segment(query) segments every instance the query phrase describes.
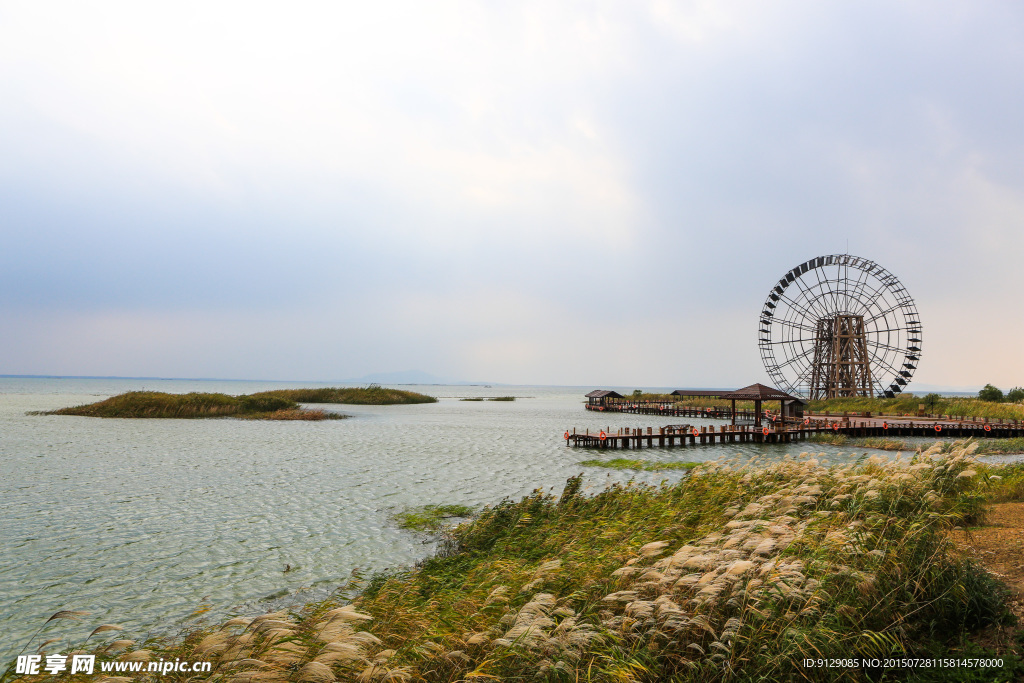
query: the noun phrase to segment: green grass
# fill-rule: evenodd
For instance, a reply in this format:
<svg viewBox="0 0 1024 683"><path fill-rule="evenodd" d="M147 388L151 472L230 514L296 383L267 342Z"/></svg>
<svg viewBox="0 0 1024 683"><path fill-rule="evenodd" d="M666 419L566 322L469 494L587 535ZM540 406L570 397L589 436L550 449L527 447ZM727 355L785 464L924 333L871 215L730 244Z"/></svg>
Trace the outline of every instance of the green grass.
<svg viewBox="0 0 1024 683"><path fill-rule="evenodd" d="M111 418L156 418L189 419L232 417L251 419L316 421L330 419L343 419L345 416L318 410L304 410L296 402L283 397L260 394L234 396L218 393L203 393L173 394L161 392L137 391L128 392L94 403L33 414L68 415Z"/></svg>
<svg viewBox="0 0 1024 683"><path fill-rule="evenodd" d="M150 658L214 661L213 679L254 680L292 683L355 679L452 683L459 681L617 681L625 683L806 680L863 681L859 669L807 672L804 658L882 657L902 653L970 653L969 639L988 625L1010 622L1005 589L953 546L950 529L979 523L987 500L1024 487L1024 466L992 468L976 464L963 444L942 453L937 446L909 458L868 457L857 463L832 466L813 457L704 463L679 483L656 486L615 484L586 496L581 478L571 477L560 497L538 490L518 501L503 501L447 533L440 554L413 568L387 571L350 585L335 598L296 609L192 631L183 638L126 646L150 650Z"/></svg>
<svg viewBox="0 0 1024 683"><path fill-rule="evenodd" d="M382 387L378 385L372 384L366 387L350 388L335 388L285 389L262 392L251 395L282 398L297 403L349 404L356 405L387 405L432 403L437 402L437 398L415 392Z"/></svg>
<svg viewBox="0 0 1024 683"><path fill-rule="evenodd" d="M853 440L852 445L859 447L871 448L873 449L891 451L904 451L913 450L907 442L901 440L876 437L867 437L865 438L858 438Z"/></svg>
<svg viewBox="0 0 1024 683"><path fill-rule="evenodd" d="M843 446L849 441L849 437L845 434L820 432L811 435L805 440L810 443L833 445L836 446Z"/></svg>
<svg viewBox="0 0 1024 683"><path fill-rule="evenodd" d="M832 433L816 433L807 438L807 442L837 446L847 446L853 448L866 448L890 451L904 451L913 450L907 442L901 440L876 437L870 437L852 438L844 434Z"/></svg>
<svg viewBox="0 0 1024 683"><path fill-rule="evenodd" d="M397 513L393 517L399 527L405 529L419 531L436 531L442 528L448 519L469 517L473 513L474 509L468 506L455 504L445 505L428 505L412 508L407 508Z"/></svg>
<svg viewBox="0 0 1024 683"><path fill-rule="evenodd" d="M664 462L619 458L609 460L600 460L594 459L582 461L579 464L583 466L650 471L673 470L689 470L699 465L699 463L691 462Z"/></svg>
<svg viewBox="0 0 1024 683"><path fill-rule="evenodd" d="M895 415L917 415L920 404L925 403L924 398L911 395L902 395L892 399L861 397L828 399L807 402L807 410L818 413L827 411L832 413L853 412L870 412L874 414ZM975 398L946 397L937 399L934 403L926 403L925 413L933 415L947 415L955 417L969 417L997 419L1024 420L1024 405L1008 403L988 402Z"/></svg>
<svg viewBox="0 0 1024 683"><path fill-rule="evenodd" d="M978 454L994 455L997 454L1013 454L1024 453L1024 437L1018 437L1014 438L1005 438L983 439L978 439Z"/></svg>

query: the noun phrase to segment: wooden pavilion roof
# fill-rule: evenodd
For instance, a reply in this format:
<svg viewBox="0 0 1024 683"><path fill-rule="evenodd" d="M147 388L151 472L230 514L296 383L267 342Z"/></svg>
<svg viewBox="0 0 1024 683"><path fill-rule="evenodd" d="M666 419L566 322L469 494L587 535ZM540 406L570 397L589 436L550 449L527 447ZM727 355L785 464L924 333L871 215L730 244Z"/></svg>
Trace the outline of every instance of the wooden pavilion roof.
<svg viewBox="0 0 1024 683"><path fill-rule="evenodd" d="M725 399L770 401L781 400L793 400L802 401L802 400L785 392L759 383L755 383L747 387L742 388L732 392L726 392L720 397Z"/></svg>
<svg viewBox="0 0 1024 683"><path fill-rule="evenodd" d="M620 394L611 390L595 390L585 395L585 397L590 398L600 398L604 397L617 398L625 398Z"/></svg>

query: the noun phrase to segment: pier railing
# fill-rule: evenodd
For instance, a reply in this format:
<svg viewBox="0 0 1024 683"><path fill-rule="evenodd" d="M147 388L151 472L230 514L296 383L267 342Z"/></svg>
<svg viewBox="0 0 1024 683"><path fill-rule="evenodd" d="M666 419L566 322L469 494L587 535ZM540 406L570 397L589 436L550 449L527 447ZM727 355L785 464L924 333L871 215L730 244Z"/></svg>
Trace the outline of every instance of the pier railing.
<svg viewBox="0 0 1024 683"><path fill-rule="evenodd" d="M1010 421L990 423L979 421L908 420L900 418L884 417L858 419L806 415L803 420L767 421L763 427L725 424L716 429L714 425L697 427L689 425L670 425L658 428L648 427L644 428L626 427L613 431L611 427L592 433L589 428L579 434L575 428L563 435L567 446L618 449L707 445L730 443L787 443L806 439L816 434L835 434L864 437L874 436L895 437L908 436L970 438L1011 438L1024 436L1024 421Z"/></svg>

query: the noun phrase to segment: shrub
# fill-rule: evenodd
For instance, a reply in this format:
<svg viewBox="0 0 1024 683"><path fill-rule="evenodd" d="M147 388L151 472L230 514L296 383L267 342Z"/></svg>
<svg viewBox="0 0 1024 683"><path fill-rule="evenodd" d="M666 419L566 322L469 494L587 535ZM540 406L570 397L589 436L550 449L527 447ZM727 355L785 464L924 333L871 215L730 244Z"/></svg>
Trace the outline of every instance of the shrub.
<svg viewBox="0 0 1024 683"><path fill-rule="evenodd" d="M1002 391L996 387L990 384L986 384L984 388L979 391L978 399L991 402L1001 402L1005 399Z"/></svg>
<svg viewBox="0 0 1024 683"><path fill-rule="evenodd" d="M1024 402L1024 388L1020 387L1016 387L1009 391L1006 395L1006 400L1015 403Z"/></svg>

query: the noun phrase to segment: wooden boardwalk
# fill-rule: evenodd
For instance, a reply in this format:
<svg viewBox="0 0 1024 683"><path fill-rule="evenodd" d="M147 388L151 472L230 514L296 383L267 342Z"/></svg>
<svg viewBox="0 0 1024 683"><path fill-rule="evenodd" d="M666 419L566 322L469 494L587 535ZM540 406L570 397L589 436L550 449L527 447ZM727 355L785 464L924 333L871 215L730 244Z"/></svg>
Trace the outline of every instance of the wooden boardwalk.
<svg viewBox="0 0 1024 683"><path fill-rule="evenodd" d="M577 447L615 449L656 448L734 443L787 443L804 440L815 434L832 433L858 437L902 437L1007 438L1024 436L1024 423L1019 421L994 423L917 418L877 417L871 418L850 418L814 415L803 421L757 427L746 425L701 426L673 425L657 428L621 428L612 433L611 427L598 433L566 431L563 437L567 446Z"/></svg>
<svg viewBox="0 0 1024 683"><path fill-rule="evenodd" d="M604 406L597 406L584 404L585 409L596 412L603 412L665 416L666 417L698 417L720 419L731 419L731 407L689 407L677 406L670 403L650 402L639 402L637 403L617 403ZM736 410L736 418L753 421L756 415L753 410Z"/></svg>

